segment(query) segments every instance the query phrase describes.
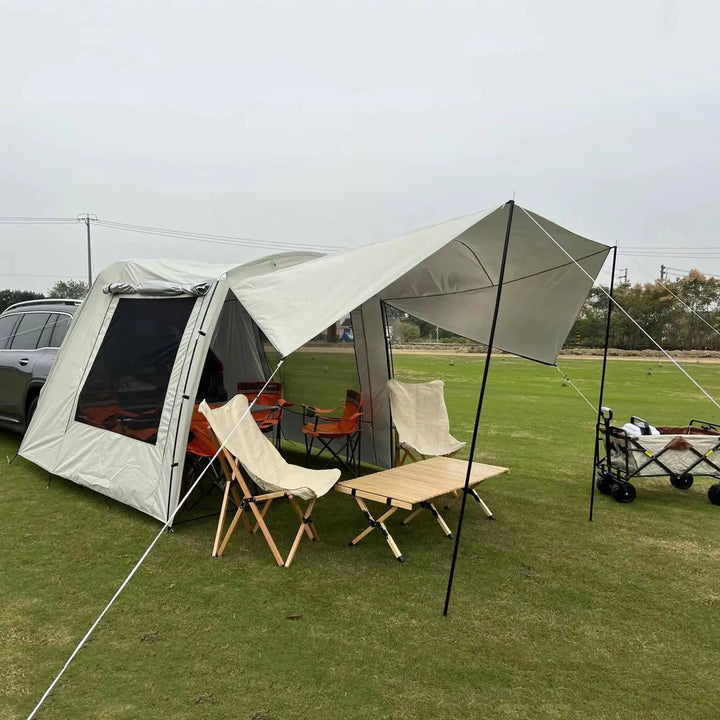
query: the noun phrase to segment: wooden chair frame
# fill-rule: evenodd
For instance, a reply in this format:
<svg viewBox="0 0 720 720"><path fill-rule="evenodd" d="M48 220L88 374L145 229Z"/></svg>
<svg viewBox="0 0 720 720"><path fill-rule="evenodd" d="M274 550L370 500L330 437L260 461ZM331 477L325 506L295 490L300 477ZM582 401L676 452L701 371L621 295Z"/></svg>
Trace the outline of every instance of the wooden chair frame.
<svg viewBox="0 0 720 720"><path fill-rule="evenodd" d="M240 463L224 446L221 451L222 463L227 479L212 553L214 557L222 556L234 531L241 520L248 532L255 533L259 529L262 533L278 565L282 567L289 567L293 560L301 539L305 535L314 542L320 539L312 520L312 514L317 498L311 499L303 511L298 500L292 493L285 491L258 493L250 489L255 485L245 474ZM284 559L266 523L265 518L274 500L286 497L300 519L300 524L289 552ZM237 507L234 516L225 532L225 523L231 493ZM249 509L255 519L255 525L252 529L247 517Z"/></svg>

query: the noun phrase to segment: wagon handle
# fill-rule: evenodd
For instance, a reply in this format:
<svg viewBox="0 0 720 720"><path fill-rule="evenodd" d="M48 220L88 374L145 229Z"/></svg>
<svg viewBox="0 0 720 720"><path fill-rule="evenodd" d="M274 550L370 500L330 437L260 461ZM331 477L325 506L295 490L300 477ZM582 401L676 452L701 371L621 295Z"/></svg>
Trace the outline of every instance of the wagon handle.
<svg viewBox="0 0 720 720"><path fill-rule="evenodd" d="M688 424L689 427L698 426L704 429L708 430L712 429L713 430L720 431L720 425L718 424L707 421L695 419L692 419Z"/></svg>
<svg viewBox="0 0 720 720"><path fill-rule="evenodd" d="M651 435L649 423L645 420L639 417L635 416L630 416L630 423L635 425L641 429L643 435Z"/></svg>

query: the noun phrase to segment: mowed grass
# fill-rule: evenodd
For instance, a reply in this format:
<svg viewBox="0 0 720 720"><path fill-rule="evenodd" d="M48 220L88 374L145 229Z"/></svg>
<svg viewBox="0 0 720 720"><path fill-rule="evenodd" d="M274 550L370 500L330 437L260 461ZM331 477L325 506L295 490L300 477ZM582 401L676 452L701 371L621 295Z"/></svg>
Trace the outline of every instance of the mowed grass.
<svg viewBox="0 0 720 720"><path fill-rule="evenodd" d="M250 720L425 718L716 718L720 630L715 620L720 606L720 509L707 502L708 479L699 479L689 491L674 490L666 479L639 479L637 501L627 506L597 495L594 523L587 522L595 414L554 369L511 358L493 358L476 458L509 467L512 473L484 484L480 491L498 519L490 523L475 503L468 504L449 617L441 615L453 547L428 515L400 528L398 512L389 525L408 562L397 563L377 532L353 549L346 544L364 525L352 498L333 492L319 503L315 516L322 543L303 543L291 569L277 568L262 538L236 532L223 559L210 558L215 518L180 525L162 539L70 667L39 713L39 718L226 718ZM2 557L0 572L0 718L25 718L159 529L154 520L56 477L47 488L47 474L20 458L0 471ZM694 417L720 422L720 413L670 363L611 361L605 399L622 424L634 413L656 424L681 424ZM443 378L453 434L470 439L484 359L397 355L395 374L406 381ZM560 364L591 402L596 402L601 363L574 359ZM692 364L687 369L715 397L720 396L720 365ZM271 527L286 548L295 522L288 509L274 509ZM0 433L0 456L16 452L18 437ZM446 512L451 526L457 522L458 507Z"/></svg>

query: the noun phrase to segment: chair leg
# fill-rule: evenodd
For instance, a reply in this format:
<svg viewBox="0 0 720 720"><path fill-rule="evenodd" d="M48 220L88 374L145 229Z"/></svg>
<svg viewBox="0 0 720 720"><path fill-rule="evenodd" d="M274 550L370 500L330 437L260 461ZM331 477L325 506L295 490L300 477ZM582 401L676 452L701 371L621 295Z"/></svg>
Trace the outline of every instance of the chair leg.
<svg viewBox="0 0 720 720"><path fill-rule="evenodd" d="M253 502L249 505L255 517L257 524L263 534L278 565L282 567L285 564L283 559L265 522L263 514L257 507L257 503Z"/></svg>
<svg viewBox="0 0 720 720"><path fill-rule="evenodd" d="M355 458L353 453L351 461L348 447L349 439L347 440L346 445L336 450L332 446L333 440L338 438L332 438L326 441L322 437L318 437L321 447L313 457L309 452L306 457L306 466L308 466L312 457L317 458L326 449L331 456L322 467L326 467L335 460L340 466L346 469L349 473L355 477L359 476L359 461L356 468ZM341 457L344 450L346 458ZM310 446L312 449L312 442Z"/></svg>
<svg viewBox="0 0 720 720"><path fill-rule="evenodd" d="M212 551L212 556L215 557L220 556L218 550L226 516L228 502L231 485L231 481L226 481L226 485L224 490L221 510Z"/></svg>
<svg viewBox="0 0 720 720"><path fill-rule="evenodd" d="M236 512L218 551L219 556L223 555L229 541L237 525L246 509L244 504L241 503Z"/></svg>
<svg viewBox="0 0 720 720"><path fill-rule="evenodd" d="M300 541L303 535L306 531L311 523L311 514L317 499L313 498L309 503L304 513L301 514L301 522L297 532L292 546L284 564L285 567L289 567L293 559Z"/></svg>
<svg viewBox="0 0 720 720"><path fill-rule="evenodd" d="M302 521L305 516L298 502L292 495L289 499L291 504L299 518L304 525L306 533L311 541L315 542L319 540L319 536L310 516L307 517L307 522Z"/></svg>

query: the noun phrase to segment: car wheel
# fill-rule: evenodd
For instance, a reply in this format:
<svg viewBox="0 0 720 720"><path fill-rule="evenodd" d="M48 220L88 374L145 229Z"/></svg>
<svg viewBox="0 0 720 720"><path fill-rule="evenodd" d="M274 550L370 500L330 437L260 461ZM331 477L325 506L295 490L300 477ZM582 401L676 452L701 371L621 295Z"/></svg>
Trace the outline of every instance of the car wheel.
<svg viewBox="0 0 720 720"><path fill-rule="evenodd" d="M35 397L31 402L28 408L27 415L26 423L26 427L30 427L29 426L38 406L38 397Z"/></svg>

